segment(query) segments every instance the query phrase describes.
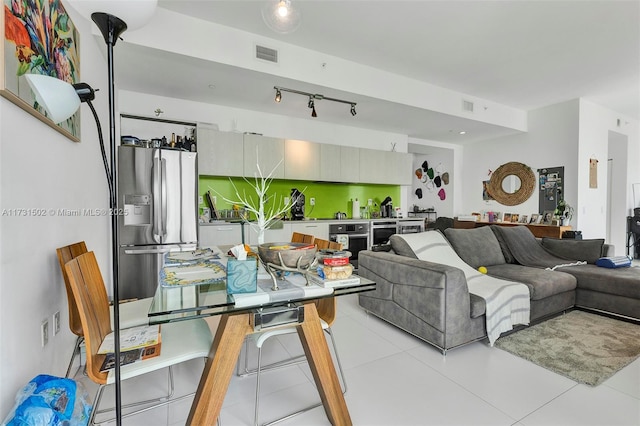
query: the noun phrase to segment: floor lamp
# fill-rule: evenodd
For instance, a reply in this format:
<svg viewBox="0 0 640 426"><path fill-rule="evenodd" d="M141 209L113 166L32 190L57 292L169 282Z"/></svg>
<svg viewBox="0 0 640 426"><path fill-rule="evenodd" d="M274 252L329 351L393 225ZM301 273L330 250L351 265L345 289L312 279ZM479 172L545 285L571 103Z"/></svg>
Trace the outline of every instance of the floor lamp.
<svg viewBox="0 0 640 426"><path fill-rule="evenodd" d="M103 161L109 189L109 206L112 213L117 211L117 177L116 154L115 113L115 95L113 49L119 37L129 26L117 16L130 16L134 27L142 26L153 14L157 5L157 0L131 0L126 2L122 1L85 1L71 2L72 7L84 16L89 15L101 32L107 47L109 114L110 168L107 160L100 122L91 102L94 98L94 90L84 83L72 85L52 77L32 75L27 75L27 80L36 94L36 100L45 108L56 123L63 121L75 113L81 102L87 102L91 109L97 125ZM118 250L119 246L118 227L118 217L111 213L112 282L113 286L115 359L120 359L119 283L119 273ZM116 424L120 426L122 417L120 364L115 362L115 402ZM61 100L63 92L67 97L67 103ZM64 116L72 107L69 115ZM61 113L58 108L66 110Z"/></svg>

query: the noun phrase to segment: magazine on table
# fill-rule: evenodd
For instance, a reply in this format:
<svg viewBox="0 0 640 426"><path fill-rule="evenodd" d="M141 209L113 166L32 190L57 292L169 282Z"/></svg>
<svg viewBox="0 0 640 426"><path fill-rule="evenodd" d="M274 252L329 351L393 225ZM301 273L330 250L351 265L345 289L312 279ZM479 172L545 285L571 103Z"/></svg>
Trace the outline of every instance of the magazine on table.
<svg viewBox="0 0 640 426"><path fill-rule="evenodd" d="M161 329L159 324L154 325L144 325L120 330L120 351L123 352L146 347L158 345L161 341ZM110 332L103 340L98 350L98 354L102 354L113 353L115 350L115 344L114 333Z"/></svg>

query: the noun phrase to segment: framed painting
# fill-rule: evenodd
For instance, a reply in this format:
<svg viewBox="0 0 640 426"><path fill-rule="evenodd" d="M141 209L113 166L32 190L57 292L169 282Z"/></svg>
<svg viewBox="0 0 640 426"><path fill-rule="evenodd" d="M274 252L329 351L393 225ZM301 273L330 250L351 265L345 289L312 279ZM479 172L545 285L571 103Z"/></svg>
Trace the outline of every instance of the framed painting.
<svg viewBox="0 0 640 426"><path fill-rule="evenodd" d="M78 142L80 134L80 110L64 122L56 124L47 115L46 111L38 104L24 74L41 74L57 78L72 84L80 82L79 34L60 0L3 0L3 6L0 15L3 23L0 27L0 34L2 41L0 48L0 95L1 95L72 140Z"/></svg>

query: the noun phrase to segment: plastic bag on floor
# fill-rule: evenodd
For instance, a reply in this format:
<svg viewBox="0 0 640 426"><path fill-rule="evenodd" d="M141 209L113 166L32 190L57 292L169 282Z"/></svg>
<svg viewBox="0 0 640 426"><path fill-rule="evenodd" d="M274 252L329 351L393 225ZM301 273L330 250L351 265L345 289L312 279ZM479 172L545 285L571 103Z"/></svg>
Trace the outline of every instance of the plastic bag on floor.
<svg viewBox="0 0 640 426"><path fill-rule="evenodd" d="M88 402L88 394L82 385L75 380L46 375L37 375L25 387L18 392L15 405L2 425L13 426L77 426L86 425L91 411L91 406Z"/></svg>

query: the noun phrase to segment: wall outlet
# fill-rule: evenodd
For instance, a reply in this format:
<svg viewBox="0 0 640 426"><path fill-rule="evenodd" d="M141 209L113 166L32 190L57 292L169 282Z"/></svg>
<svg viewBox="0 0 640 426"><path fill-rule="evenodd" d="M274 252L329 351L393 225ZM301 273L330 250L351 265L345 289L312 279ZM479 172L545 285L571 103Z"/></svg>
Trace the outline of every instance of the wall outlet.
<svg viewBox="0 0 640 426"><path fill-rule="evenodd" d="M213 198L213 204L216 205L217 205L217 196L214 195L212 198Z"/></svg>
<svg viewBox="0 0 640 426"><path fill-rule="evenodd" d="M310 199L310 204L311 206L315 206L315 198L313 197L311 198Z"/></svg>
<svg viewBox="0 0 640 426"><path fill-rule="evenodd" d="M373 200L372 199L368 199L367 205L370 206L374 205L373 204Z"/></svg>
<svg viewBox="0 0 640 426"><path fill-rule="evenodd" d="M203 196L199 196L198 198L198 202L199 204L203 204L204 200L203 201Z"/></svg>
<svg viewBox="0 0 640 426"><path fill-rule="evenodd" d="M60 331L60 313L58 310L57 312L53 314L53 334L54 336L58 334Z"/></svg>
<svg viewBox="0 0 640 426"><path fill-rule="evenodd" d="M41 327L41 343L42 347L46 347L45 346L48 342L49 337L48 324L48 320L46 319L42 322Z"/></svg>

